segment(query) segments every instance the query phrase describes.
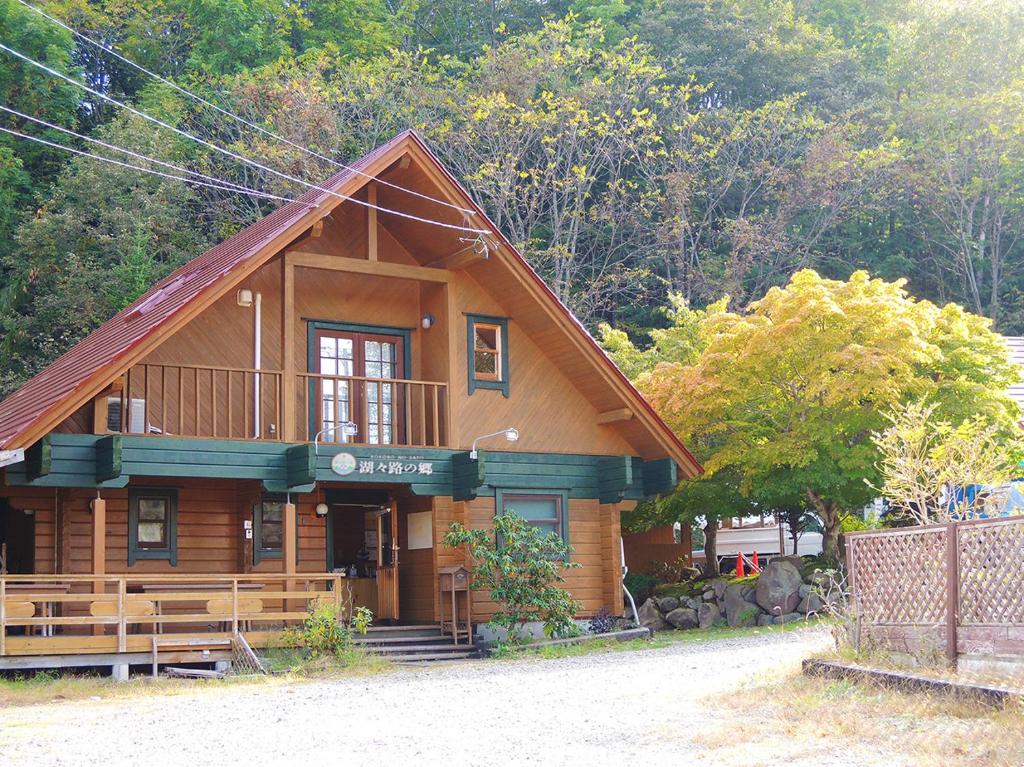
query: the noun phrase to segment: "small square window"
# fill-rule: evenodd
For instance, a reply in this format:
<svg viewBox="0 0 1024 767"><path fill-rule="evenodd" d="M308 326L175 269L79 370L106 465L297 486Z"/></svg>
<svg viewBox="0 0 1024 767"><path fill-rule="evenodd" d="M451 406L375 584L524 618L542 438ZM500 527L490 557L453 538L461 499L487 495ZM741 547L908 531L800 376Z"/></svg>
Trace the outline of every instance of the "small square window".
<svg viewBox="0 0 1024 767"><path fill-rule="evenodd" d="M509 370L508 349L508 324L506 319L473 315L468 316L469 341L467 351L469 371L469 391L471 395L476 388L500 389L508 397L508 374Z"/></svg>
<svg viewBox="0 0 1024 767"><path fill-rule="evenodd" d="M167 541L169 506L169 501L166 497L152 498L139 498L138 523L138 547L143 548L167 548Z"/></svg>
<svg viewBox="0 0 1024 767"><path fill-rule="evenodd" d="M129 529L128 564L133 565L138 559L160 559L167 560L173 565L177 565L177 539L176 530L177 508L177 491L172 489L158 489L132 488L129 492Z"/></svg>
<svg viewBox="0 0 1024 767"><path fill-rule="evenodd" d="M264 559L280 559L283 552L285 499L272 497L264 498L253 508L254 535L253 556L254 564L258 564Z"/></svg>

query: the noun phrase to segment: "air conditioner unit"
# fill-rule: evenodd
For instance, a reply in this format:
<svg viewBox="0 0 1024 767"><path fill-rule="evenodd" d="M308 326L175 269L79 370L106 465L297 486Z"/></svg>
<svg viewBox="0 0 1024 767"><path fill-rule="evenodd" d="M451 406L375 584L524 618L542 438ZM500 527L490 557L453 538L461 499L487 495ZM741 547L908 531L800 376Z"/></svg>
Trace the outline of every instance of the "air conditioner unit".
<svg viewBox="0 0 1024 767"><path fill-rule="evenodd" d="M123 422L121 410L122 401L120 397L107 397L107 430L116 433L133 433L140 434L145 432L146 400L139 398L132 398L130 402L127 428L123 428Z"/></svg>

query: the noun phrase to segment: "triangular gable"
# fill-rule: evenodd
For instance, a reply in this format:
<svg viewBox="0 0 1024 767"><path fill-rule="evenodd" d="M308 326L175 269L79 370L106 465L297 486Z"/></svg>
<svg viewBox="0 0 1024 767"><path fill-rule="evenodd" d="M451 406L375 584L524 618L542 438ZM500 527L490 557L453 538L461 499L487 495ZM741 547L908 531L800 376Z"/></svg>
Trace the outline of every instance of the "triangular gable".
<svg viewBox="0 0 1024 767"><path fill-rule="evenodd" d="M30 446L89 400L198 313L291 243L315 222L326 215L342 201L327 192L311 190L298 199L279 208L175 271L0 403L0 448L11 449ZM351 194L413 147L427 160L478 220L491 230L493 239L525 288L542 307L558 319L602 379L614 389L687 476L701 472L700 465L561 301L496 227L468 193L415 133L407 131L370 152L349 169L338 173L321 186L347 196Z"/></svg>

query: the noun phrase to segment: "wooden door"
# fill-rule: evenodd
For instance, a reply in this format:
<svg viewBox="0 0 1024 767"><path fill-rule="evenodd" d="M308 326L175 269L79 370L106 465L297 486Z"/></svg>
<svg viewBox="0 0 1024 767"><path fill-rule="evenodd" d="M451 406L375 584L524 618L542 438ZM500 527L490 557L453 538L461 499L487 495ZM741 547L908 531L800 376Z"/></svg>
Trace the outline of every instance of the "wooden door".
<svg viewBox="0 0 1024 767"><path fill-rule="evenodd" d="M407 395L399 380L405 378L404 359L405 355L404 338L396 335L320 330L316 332L317 355L315 372L326 377L320 379L317 400L319 407L314 432L324 432L324 442L352 442L370 444L403 444L405 432L404 413L404 400ZM355 424L355 433L351 434L344 428L346 423Z"/></svg>
<svg viewBox="0 0 1024 767"><path fill-rule="evenodd" d="M376 619L397 622L399 618L399 587L398 570L399 566L398 555L399 548L397 503L392 499L388 511L378 516L377 555L377 582L378 604Z"/></svg>

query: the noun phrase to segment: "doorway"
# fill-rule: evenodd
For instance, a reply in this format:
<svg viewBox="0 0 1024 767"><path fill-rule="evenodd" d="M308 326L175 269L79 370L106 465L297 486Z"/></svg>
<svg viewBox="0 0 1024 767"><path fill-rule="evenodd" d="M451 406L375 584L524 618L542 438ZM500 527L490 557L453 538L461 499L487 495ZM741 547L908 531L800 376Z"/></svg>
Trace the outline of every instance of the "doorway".
<svg viewBox="0 0 1024 767"><path fill-rule="evenodd" d="M318 411L313 419L314 433L323 433L326 442L351 442L377 445L402 444L405 436L404 402L407 395L401 381L405 379L408 365L408 334L404 331L389 332L383 328L375 331L347 329L354 326L317 326L312 329L310 370L319 375L311 402L318 403Z"/></svg>
<svg viewBox="0 0 1024 767"><path fill-rule="evenodd" d="M327 490L326 497L328 508L326 537L328 569L345 575L344 588L350 592L352 604L367 607L374 612L374 622L396 622L399 618L398 589L398 539L396 501L384 490Z"/></svg>
<svg viewBox="0 0 1024 767"><path fill-rule="evenodd" d="M12 508L6 499L0 499L0 573L13 574L33 574L35 569L35 517L32 512Z"/></svg>

